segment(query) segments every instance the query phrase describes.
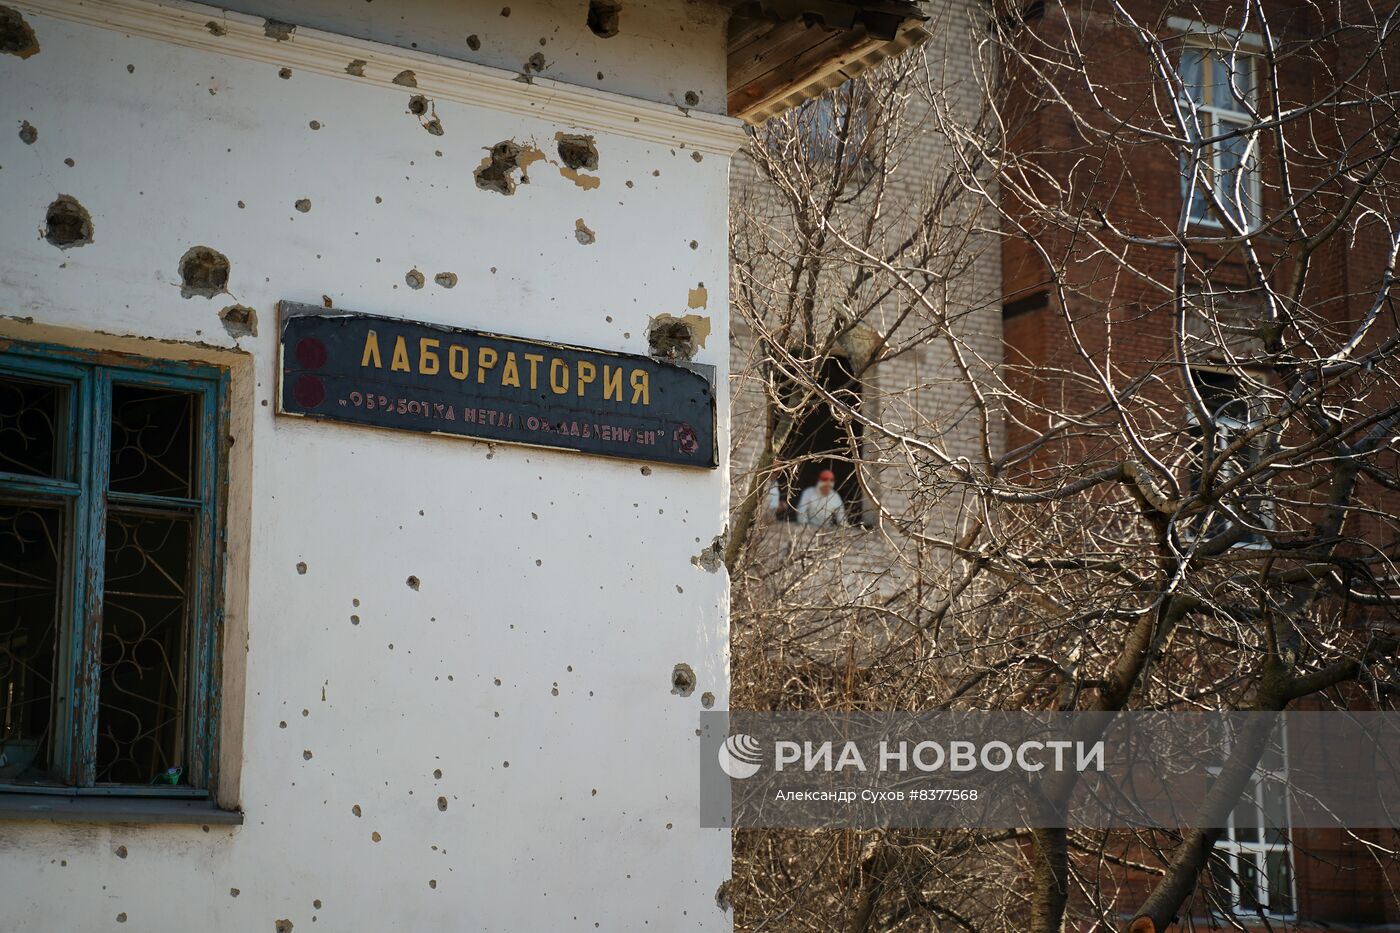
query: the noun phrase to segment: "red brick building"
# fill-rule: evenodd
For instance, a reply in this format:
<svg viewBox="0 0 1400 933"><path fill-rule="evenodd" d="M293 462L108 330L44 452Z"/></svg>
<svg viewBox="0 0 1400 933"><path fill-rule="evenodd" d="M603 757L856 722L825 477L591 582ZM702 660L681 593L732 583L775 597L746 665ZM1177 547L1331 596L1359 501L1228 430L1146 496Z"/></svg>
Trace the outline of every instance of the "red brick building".
<svg viewBox="0 0 1400 933"><path fill-rule="evenodd" d="M1396 221L1396 112L1389 101L1400 45L1388 20L1396 4L1274 2L1118 3L1087 1L1008 6L997 27L1009 39L1001 101L1009 134L1002 197L1008 216L1003 248L1005 372L1016 394L1006 425L1008 451L1034 441L1059 417L1073 425L1015 466L1030 476L1100 455L1122 441L1092 427L1119 415L1159 450L1177 450L1187 475L1201 432L1194 395L1206 405L1216 438L1247 434L1274 398L1287 399L1308 367L1322 371L1341 354L1375 359L1319 393L1319 409L1374 424L1397 403L1393 366L1396 319L1388 290ZM1397 841L1393 831L1290 830L1284 825L1268 831L1228 828L1217 845L1213 886L1229 891L1214 900L1195 895L1177 918L1182 928L1342 925L1348 929L1400 923L1399 874L1385 852ZM1328 506L1300 492L1319 477L1279 470L1273 480L1288 490L1286 507L1258 495L1235 516L1252 527L1232 546L1244 561L1290 546ZM1356 484L1357 507L1344 518L1333 547L1395 556L1396 493L1383 474L1396 468L1394 450L1380 453ZM1134 891L1117 903L1139 904L1158 876L1121 867L1102 882ZM1395 626L1382 610L1337 608L1352 629ZM1141 838L1123 846L1124 858L1160 870L1165 859ZM1280 430L1284 448L1298 437L1286 424ZM1359 688L1352 702L1370 702Z"/></svg>

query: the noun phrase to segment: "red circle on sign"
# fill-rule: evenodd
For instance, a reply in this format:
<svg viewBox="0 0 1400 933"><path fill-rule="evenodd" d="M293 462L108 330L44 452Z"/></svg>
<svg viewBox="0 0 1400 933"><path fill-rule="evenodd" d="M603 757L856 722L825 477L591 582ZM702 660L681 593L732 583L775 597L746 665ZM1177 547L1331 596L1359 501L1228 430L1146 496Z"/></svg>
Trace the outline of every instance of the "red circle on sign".
<svg viewBox="0 0 1400 933"><path fill-rule="evenodd" d="M694 428L687 424L683 424L677 429L676 438L680 452L688 456L698 452L699 444L697 434Z"/></svg>
<svg viewBox="0 0 1400 933"><path fill-rule="evenodd" d="M295 351L297 361L303 369L318 369L326 363L328 356L325 346L317 337L305 337L298 341Z"/></svg>
<svg viewBox="0 0 1400 933"><path fill-rule="evenodd" d="M321 380L315 376L307 375L300 375L293 386L293 397L297 404L304 408L314 408L320 405L325 397L325 389Z"/></svg>

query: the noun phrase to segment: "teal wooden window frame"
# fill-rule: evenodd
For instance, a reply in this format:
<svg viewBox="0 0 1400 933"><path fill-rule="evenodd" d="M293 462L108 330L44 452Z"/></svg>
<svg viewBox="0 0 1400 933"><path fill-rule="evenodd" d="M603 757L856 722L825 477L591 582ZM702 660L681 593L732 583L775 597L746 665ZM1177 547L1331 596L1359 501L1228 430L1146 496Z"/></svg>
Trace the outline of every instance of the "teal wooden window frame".
<svg viewBox="0 0 1400 933"><path fill-rule="evenodd" d="M60 431L60 464L52 478L7 472L0 462L0 499L60 507L64 516L62 590L49 743L50 771L61 783L0 782L0 791L89 795L206 797L217 779L219 696L218 658L221 650L225 537L222 512L227 466L223 438L228 437L229 372L200 363L157 360L48 345L0 342L0 376L66 387L66 429ZM113 509L190 517L193 538L187 570L188 599L184 718L188 758L180 784L99 784L96 780L101 636L108 514ZM193 396L193 427L198 463L192 466L191 497L161 496L109 490L113 386L178 391Z"/></svg>

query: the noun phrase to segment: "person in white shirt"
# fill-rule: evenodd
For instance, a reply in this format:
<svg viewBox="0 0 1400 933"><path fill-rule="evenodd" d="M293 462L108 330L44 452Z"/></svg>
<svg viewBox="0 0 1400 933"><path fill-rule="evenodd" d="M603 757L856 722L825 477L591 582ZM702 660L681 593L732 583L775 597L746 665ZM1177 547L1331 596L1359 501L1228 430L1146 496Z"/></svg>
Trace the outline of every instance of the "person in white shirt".
<svg viewBox="0 0 1400 933"><path fill-rule="evenodd" d="M806 489L801 495L797 508L797 523L814 526L845 526L847 523L843 500L834 488L835 477L833 471L825 470L819 474L817 485Z"/></svg>

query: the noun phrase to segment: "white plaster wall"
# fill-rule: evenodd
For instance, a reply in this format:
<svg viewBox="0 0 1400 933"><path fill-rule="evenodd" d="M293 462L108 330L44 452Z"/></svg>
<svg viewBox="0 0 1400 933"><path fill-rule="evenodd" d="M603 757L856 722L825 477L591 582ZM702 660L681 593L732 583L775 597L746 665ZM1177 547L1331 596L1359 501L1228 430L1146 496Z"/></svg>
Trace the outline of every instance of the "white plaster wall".
<svg viewBox="0 0 1400 933"><path fill-rule="evenodd" d="M432 0L227 0L217 5L230 10L495 67L687 108L723 113L727 105L725 69L714 67L726 54L727 10L713 3L681 3L674 0L621 0L618 34L603 39L586 28L589 0L544 0L484 2L447 2ZM543 71L529 63L535 54L544 56ZM474 36L476 49L467 43Z"/></svg>
<svg viewBox="0 0 1400 933"><path fill-rule="evenodd" d="M489 146L504 139L535 140L551 158L554 132L579 128L437 98L444 136L431 136L405 108L408 88L300 68L281 79L277 65L62 19L15 2L37 33L42 52L28 59L0 56L0 317L68 328L77 343L96 331L236 348L253 356L258 385L253 423L252 528L241 799L247 822L238 829L0 822L0 930L272 931L283 918L301 930L667 930L728 928L714 893L729 872L728 834L698 829L696 726L703 691L726 707L727 579L690 561L724 527L726 472L678 469L275 417L275 301L284 298L538 338L644 353L648 315L687 312L688 291L704 281L714 330L697 360L718 367L720 425L726 423L726 158L612 133L598 135L601 187L585 191L542 162L513 197L477 189L471 175ZM191 245L209 245L231 258L230 296L182 299L176 262ZM39 237L46 206L59 193L75 196L93 215L94 243L62 252ZM258 336L232 339L217 314L235 301L258 311ZM692 664L699 684L688 699L670 692L675 663ZM722 56L686 64L722 83ZM408 289L403 276L415 266L429 278L423 290ZM593 246L575 240L576 218L597 232ZM664 107L637 106L639 132ZM33 146L17 138L22 119L39 130ZM450 291L431 282L443 270L461 277Z"/></svg>

